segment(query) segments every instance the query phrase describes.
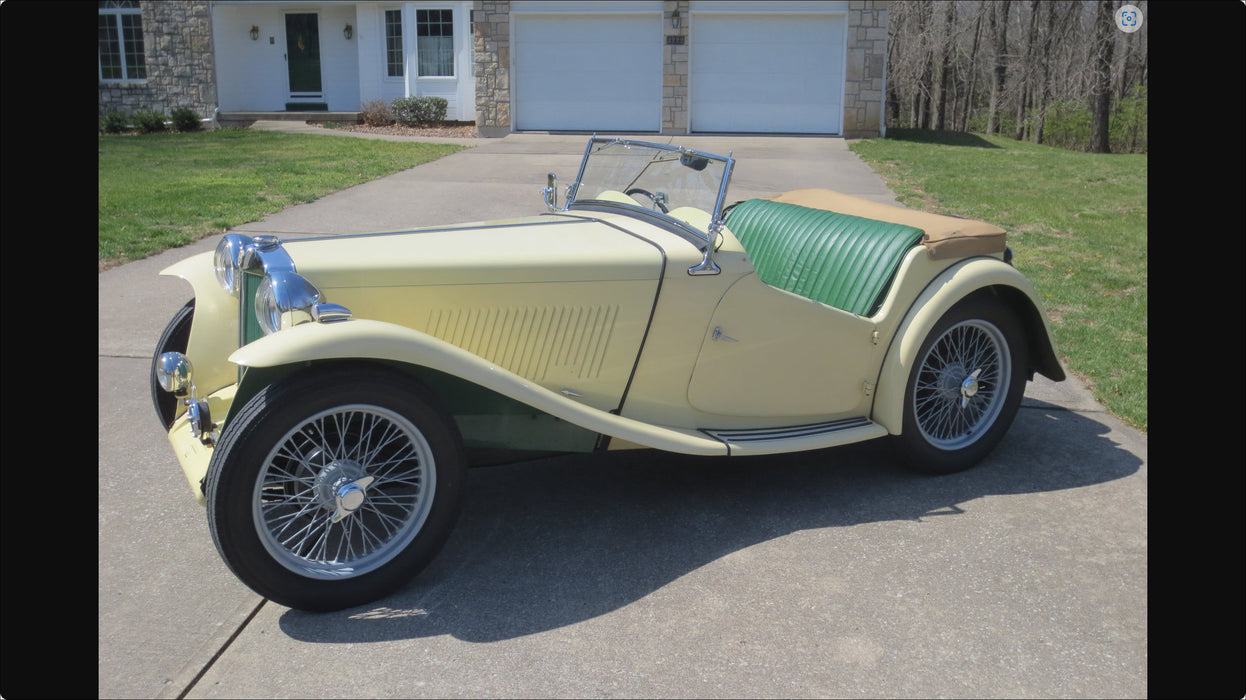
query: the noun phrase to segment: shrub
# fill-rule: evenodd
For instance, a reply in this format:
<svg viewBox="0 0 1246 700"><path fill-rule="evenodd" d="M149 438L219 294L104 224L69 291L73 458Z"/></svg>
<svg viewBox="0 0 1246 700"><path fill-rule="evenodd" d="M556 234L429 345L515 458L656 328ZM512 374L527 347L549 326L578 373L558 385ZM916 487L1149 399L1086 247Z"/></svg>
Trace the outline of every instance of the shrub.
<svg viewBox="0 0 1246 700"><path fill-rule="evenodd" d="M388 126L393 124L395 120L389 105L383 100L379 99L375 99L363 103L361 106L360 117L364 124L370 126Z"/></svg>
<svg viewBox="0 0 1246 700"><path fill-rule="evenodd" d="M135 127L142 133L157 133L166 131L164 112L149 110L136 112L131 117Z"/></svg>
<svg viewBox="0 0 1246 700"><path fill-rule="evenodd" d="M406 126L412 126L422 123L444 121L447 111L448 103L445 98L437 97L407 97L394 99L391 104L392 114L399 124Z"/></svg>
<svg viewBox="0 0 1246 700"><path fill-rule="evenodd" d="M100 118L100 130L106 133L113 134L122 133L129 130L129 120L125 114L119 110L114 109L109 111Z"/></svg>
<svg viewBox="0 0 1246 700"><path fill-rule="evenodd" d="M180 132L198 131L201 127L200 115L192 109L183 107L174 109L171 114L172 125L174 130Z"/></svg>

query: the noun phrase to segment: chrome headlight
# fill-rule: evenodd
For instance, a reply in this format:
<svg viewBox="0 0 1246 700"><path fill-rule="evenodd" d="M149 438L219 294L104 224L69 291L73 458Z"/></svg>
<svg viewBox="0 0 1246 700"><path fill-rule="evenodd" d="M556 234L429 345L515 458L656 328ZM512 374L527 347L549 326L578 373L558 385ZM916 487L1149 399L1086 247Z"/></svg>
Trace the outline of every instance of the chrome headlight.
<svg viewBox="0 0 1246 700"><path fill-rule="evenodd" d="M238 295L241 276L241 267L240 263L243 250L253 242L250 237L239 234L228 234L221 241L216 248L214 255L214 268L217 281L225 291L234 296Z"/></svg>
<svg viewBox="0 0 1246 700"><path fill-rule="evenodd" d="M258 323L265 334L270 334L287 327L291 327L300 323L313 320L312 308L319 300L321 295L314 285L296 273L285 271L274 271L264 277L255 296L254 305Z"/></svg>

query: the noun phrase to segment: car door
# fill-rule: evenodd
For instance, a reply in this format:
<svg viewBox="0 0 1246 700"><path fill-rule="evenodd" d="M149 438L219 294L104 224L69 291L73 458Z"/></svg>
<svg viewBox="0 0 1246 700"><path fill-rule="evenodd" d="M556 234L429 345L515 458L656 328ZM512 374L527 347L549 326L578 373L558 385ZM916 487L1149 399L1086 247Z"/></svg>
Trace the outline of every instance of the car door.
<svg viewBox="0 0 1246 700"><path fill-rule="evenodd" d="M756 274L748 274L730 287L719 302L713 314L689 386L689 402L698 410L718 415L823 419L868 416L874 382L885 350L879 343L873 321L764 284Z"/></svg>

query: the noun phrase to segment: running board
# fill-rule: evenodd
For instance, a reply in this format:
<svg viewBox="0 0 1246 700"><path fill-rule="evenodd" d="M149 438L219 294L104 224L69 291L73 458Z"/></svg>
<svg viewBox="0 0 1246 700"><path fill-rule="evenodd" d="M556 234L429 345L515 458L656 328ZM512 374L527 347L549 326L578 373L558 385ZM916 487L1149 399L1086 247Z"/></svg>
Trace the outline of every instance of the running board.
<svg viewBox="0 0 1246 700"><path fill-rule="evenodd" d="M819 449L852 443L885 436L888 432L884 427L863 417L812 424L784 427L752 429L701 430L706 434L727 444L730 456L761 455Z"/></svg>

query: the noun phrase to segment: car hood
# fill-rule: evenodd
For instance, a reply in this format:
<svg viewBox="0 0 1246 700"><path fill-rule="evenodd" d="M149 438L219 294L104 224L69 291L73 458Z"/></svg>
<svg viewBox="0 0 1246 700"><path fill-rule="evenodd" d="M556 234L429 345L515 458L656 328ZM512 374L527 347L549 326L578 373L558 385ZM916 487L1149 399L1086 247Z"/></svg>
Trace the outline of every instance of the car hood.
<svg viewBox="0 0 1246 700"><path fill-rule="evenodd" d="M663 253L655 243L597 219L541 216L531 218L414 230L282 241L299 273L321 288L350 288L425 285L499 284L503 283L656 280L662 275Z"/></svg>

